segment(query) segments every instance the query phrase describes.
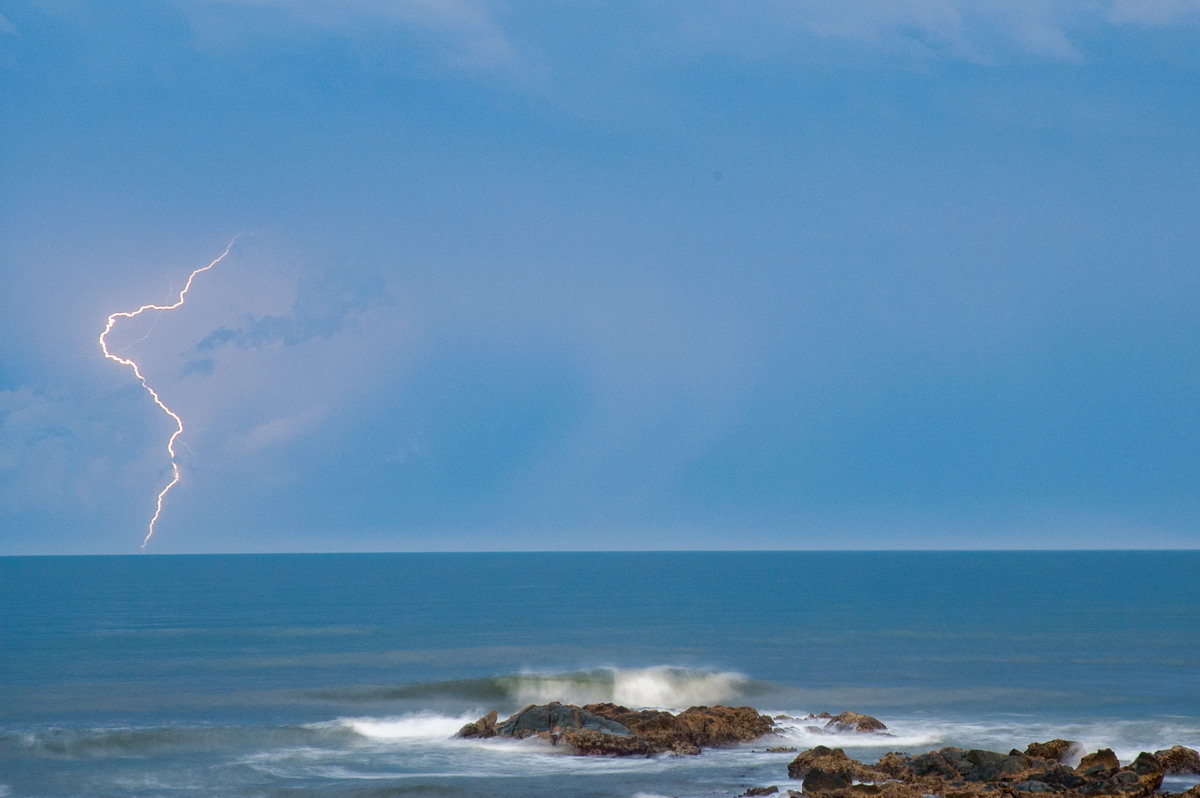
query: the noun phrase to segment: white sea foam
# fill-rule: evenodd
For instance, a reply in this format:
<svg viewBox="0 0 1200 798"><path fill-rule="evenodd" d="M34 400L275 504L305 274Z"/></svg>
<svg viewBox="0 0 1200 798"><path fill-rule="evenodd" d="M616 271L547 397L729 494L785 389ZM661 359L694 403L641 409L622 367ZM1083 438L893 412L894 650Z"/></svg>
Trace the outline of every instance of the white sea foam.
<svg viewBox="0 0 1200 798"><path fill-rule="evenodd" d="M571 703L613 702L633 707L675 709L694 705L726 702L738 697L748 680L739 673L702 671L668 666L657 666L638 669L602 668L584 672L549 674L529 672L503 678L511 696L523 703L543 703L556 700Z"/></svg>
<svg viewBox="0 0 1200 798"><path fill-rule="evenodd" d="M379 740L442 740L452 737L463 725L476 719L476 716L452 716L429 713L420 713L410 715L388 718L342 718L334 723L348 729L365 738Z"/></svg>
<svg viewBox="0 0 1200 798"><path fill-rule="evenodd" d="M1186 722L1174 723L1170 719L1140 720L1099 719L1091 722L1076 721L1056 723L1015 716L973 721L936 718L880 717L888 726L888 734L830 733L821 728L825 721L821 719L807 719L801 716L777 719L777 730L787 744L802 747L824 745L852 750L860 757L890 751L921 752L945 746L1005 751L1015 748L1024 748L1031 742L1061 738L1077 741L1075 760L1084 753L1110 747L1121 761L1131 761L1142 751L1156 751L1178 743L1192 748L1200 744L1200 729Z"/></svg>

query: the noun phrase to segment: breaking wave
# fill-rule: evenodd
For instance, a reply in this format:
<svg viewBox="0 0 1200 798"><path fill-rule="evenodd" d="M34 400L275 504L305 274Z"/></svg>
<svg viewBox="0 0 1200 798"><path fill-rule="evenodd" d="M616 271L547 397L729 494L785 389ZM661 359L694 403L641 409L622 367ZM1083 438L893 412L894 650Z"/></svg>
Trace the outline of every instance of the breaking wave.
<svg viewBox="0 0 1200 798"><path fill-rule="evenodd" d="M629 706L680 709L699 704L728 703L768 692L771 686L734 672L722 672L667 666L627 669L610 667L568 672L548 673L531 671L476 679L442 681L349 690L319 691L309 695L336 700L374 701L383 700L426 700L439 699L482 706L513 708L528 704L555 701L578 704L612 702Z"/></svg>

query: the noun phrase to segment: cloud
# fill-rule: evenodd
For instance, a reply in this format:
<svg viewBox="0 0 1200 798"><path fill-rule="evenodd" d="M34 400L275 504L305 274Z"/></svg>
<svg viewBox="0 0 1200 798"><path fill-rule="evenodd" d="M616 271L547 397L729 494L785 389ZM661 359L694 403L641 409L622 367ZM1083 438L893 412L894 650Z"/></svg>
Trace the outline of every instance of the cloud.
<svg viewBox="0 0 1200 798"><path fill-rule="evenodd" d="M515 47L482 3L471 0L194 0L182 3L182 9L210 33L214 32L203 12L215 10L232 13L238 23L255 28L257 33L268 32L277 34L282 30L281 23L357 36L372 31L382 25L403 28L436 40L442 45L441 55L445 60L462 67L487 69L513 66L518 61Z"/></svg>
<svg viewBox="0 0 1200 798"><path fill-rule="evenodd" d="M243 453L253 453L269 447L282 446L311 431L324 419L328 412L326 408L308 408L290 416L275 418L256 426L240 437L237 444Z"/></svg>
<svg viewBox="0 0 1200 798"><path fill-rule="evenodd" d="M1138 24L1148 26L1164 26L1177 24L1200 23L1200 0L1114 0L1109 13L1109 19L1116 24Z"/></svg>
<svg viewBox="0 0 1200 798"><path fill-rule="evenodd" d="M140 480L152 479L159 464L139 458L138 451L147 452L143 427L131 433L112 419L129 409L114 394L104 393L86 398L60 391L46 391L23 386L13 390L0 391L0 509L9 513L38 512L60 512L69 506L89 512L112 503L112 498Z"/></svg>
<svg viewBox="0 0 1200 798"><path fill-rule="evenodd" d="M346 271L330 271L300 281L289 315L248 316L238 328L222 327L209 334L195 346L195 351L205 355L190 361L185 367L185 373L213 374L212 358L207 355L229 344L241 349L254 348L260 349L276 345L295 346L314 338L327 339L346 328L354 319L382 297L384 289L382 280L376 275L355 277Z"/></svg>
<svg viewBox="0 0 1200 798"><path fill-rule="evenodd" d="M1071 32L1092 25L1099 12L1092 6L1075 0L864 0L852 3L841 0L780 1L755 5L750 9L721 0L691 11L679 20L681 29L696 42L724 49L745 49L759 56L805 46L819 40L839 41L894 53L995 63L1005 54L1016 52L1054 59L1077 60L1083 55Z"/></svg>

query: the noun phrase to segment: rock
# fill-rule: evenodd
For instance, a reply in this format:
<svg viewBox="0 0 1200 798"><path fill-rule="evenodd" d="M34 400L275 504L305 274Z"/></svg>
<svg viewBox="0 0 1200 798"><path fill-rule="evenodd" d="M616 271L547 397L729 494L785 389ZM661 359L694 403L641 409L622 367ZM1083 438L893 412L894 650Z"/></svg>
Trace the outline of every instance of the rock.
<svg viewBox="0 0 1200 798"><path fill-rule="evenodd" d="M847 773L839 770L826 770L820 767L814 767L807 771L803 777L802 792L809 796L827 792L836 792L848 789L851 785L852 781Z"/></svg>
<svg viewBox="0 0 1200 798"><path fill-rule="evenodd" d="M806 779L808 774L820 770L822 783L831 783L830 776L839 775L848 787L853 780L867 781L884 780L888 776L876 769L848 757L842 748L829 748L825 746L817 746L798 755L788 766L789 777L796 779Z"/></svg>
<svg viewBox="0 0 1200 798"><path fill-rule="evenodd" d="M1024 752L1028 756L1041 758L1053 761L1060 762L1066 759L1079 750L1079 744L1074 741L1058 738L1045 742L1035 742L1028 745Z"/></svg>
<svg viewBox="0 0 1200 798"><path fill-rule="evenodd" d="M613 703L595 704L582 707L553 702L543 705L529 705L500 724L495 712L466 725L458 733L459 737L507 737L519 739L535 736L571 747L577 754L614 756L649 755L664 753L695 755L704 747L721 746L750 741L770 732L774 725L772 720L749 707L693 707L677 715L657 710L633 710Z"/></svg>
<svg viewBox="0 0 1200 798"><path fill-rule="evenodd" d="M591 729L580 729L564 731L560 739L561 743L572 748L576 754L598 756L651 756L662 751L643 737L636 735L627 735L623 736ZM686 753L700 753L698 751Z"/></svg>
<svg viewBox="0 0 1200 798"><path fill-rule="evenodd" d="M1179 745L1175 745L1168 749L1156 751L1155 755L1167 774L1178 775L1200 775L1200 754L1196 750Z"/></svg>
<svg viewBox="0 0 1200 798"><path fill-rule="evenodd" d="M765 786L761 787L754 787L747 789L744 793L740 794L745 797L773 795L778 793L779 791L777 786Z"/></svg>
<svg viewBox="0 0 1200 798"><path fill-rule="evenodd" d="M775 721L750 707L702 706L692 707L676 715L661 710L633 710L616 704L592 704L584 708L625 726L632 732L668 749L695 747L716 747L751 741L771 732Z"/></svg>
<svg viewBox="0 0 1200 798"><path fill-rule="evenodd" d="M496 735L496 724L498 716L497 712L493 710L485 716L474 722L464 725L457 734L456 737L467 738L489 738Z"/></svg>
<svg viewBox="0 0 1200 798"><path fill-rule="evenodd" d="M1079 764L1076 768L1077 773L1089 775L1094 775L1107 770L1116 770L1119 766L1119 762L1112 749L1105 748L1083 756Z"/></svg>
<svg viewBox="0 0 1200 798"><path fill-rule="evenodd" d="M769 747L765 749L765 753L794 753L798 750L794 747Z"/></svg>
<svg viewBox="0 0 1200 798"><path fill-rule="evenodd" d="M1118 778L1129 771L1137 775L1137 781L1142 795L1148 795L1160 789L1165 773L1163 766L1155 755L1147 752L1141 752L1129 766L1128 770L1124 770L1118 773Z"/></svg>
<svg viewBox="0 0 1200 798"><path fill-rule="evenodd" d="M846 711L830 718L823 728L828 731L842 733L852 732L857 733L873 733L887 731L887 726L874 717L850 711Z"/></svg>
<svg viewBox="0 0 1200 798"><path fill-rule="evenodd" d="M553 740L566 731L587 729L619 736L630 736L630 730L621 724L580 707L553 702L545 705L530 705L495 727L495 736L512 737L520 739L536 735L545 735ZM475 723L487 720L491 713Z"/></svg>
<svg viewBox="0 0 1200 798"><path fill-rule="evenodd" d="M677 734L686 735L687 741L702 747L722 746L751 741L771 732L775 724L769 717L760 714L751 707L728 707L719 705L711 707L703 706L691 707L675 717Z"/></svg>
<svg viewBox="0 0 1200 798"><path fill-rule="evenodd" d="M1045 782L1037 780L1027 780L1013 785L1013 789L1021 792L1038 793L1054 792L1054 788Z"/></svg>
<svg viewBox="0 0 1200 798"><path fill-rule="evenodd" d="M1122 768L1112 750L1104 749L1088 755L1077 770L1052 759L1039 757L1014 749L1007 754L979 749L965 750L949 747L914 756L893 752L884 755L874 767L848 757L843 750L819 746L799 754L788 767L789 777L803 780L803 793L820 798L914 798L931 795L937 798L1020 798L1024 794L1053 795L1057 798L1178 798L1159 794L1165 768L1156 755L1143 752L1130 764ZM1185 794L1186 798L1200 798L1200 786L1191 794Z"/></svg>
<svg viewBox="0 0 1200 798"><path fill-rule="evenodd" d="M952 762L964 762L961 749L944 748L939 751L930 752L913 758L908 762L908 767L913 775L918 777L933 776L948 780L957 779L960 775L959 771Z"/></svg>

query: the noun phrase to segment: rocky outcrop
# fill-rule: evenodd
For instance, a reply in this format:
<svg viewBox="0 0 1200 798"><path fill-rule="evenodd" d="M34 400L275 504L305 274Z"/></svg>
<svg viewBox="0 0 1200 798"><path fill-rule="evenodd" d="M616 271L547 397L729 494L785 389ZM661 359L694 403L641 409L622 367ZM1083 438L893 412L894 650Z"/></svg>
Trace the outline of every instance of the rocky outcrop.
<svg viewBox="0 0 1200 798"><path fill-rule="evenodd" d="M887 726L877 719L871 716L849 711L845 711L831 718L825 725L825 730L834 732L845 733L849 732L858 733L875 733L887 731Z"/></svg>
<svg viewBox="0 0 1200 798"><path fill-rule="evenodd" d="M1061 762L1084 753L1078 742L1057 738L1046 742L1034 742L1029 744L1024 752L1028 756L1041 758L1052 761Z"/></svg>
<svg viewBox="0 0 1200 798"><path fill-rule="evenodd" d="M1114 770L1119 767L1119 761L1112 749L1104 748L1083 756L1076 770L1081 773L1096 773L1108 770Z"/></svg>
<svg viewBox="0 0 1200 798"><path fill-rule="evenodd" d="M877 769L852 759L846 755L843 749L817 746L798 755L788 766L788 776L794 779L808 779L810 774L818 774L814 777L814 782L827 781L831 783L842 782L848 787L852 781L871 781L888 778L885 774Z"/></svg>
<svg viewBox="0 0 1200 798"><path fill-rule="evenodd" d="M624 737L630 736L629 729L604 717L596 715L580 707L553 702L545 705L530 705L510 717L502 723L497 723L497 713L493 711L476 721L465 725L458 733L458 737L486 738L495 736L522 739L532 736L542 736L555 742L566 732L593 731Z"/></svg>
<svg viewBox="0 0 1200 798"><path fill-rule="evenodd" d="M771 732L775 722L750 707L702 706L692 707L676 715L660 710L635 710L611 703L593 704L581 707L554 702L544 705L530 705L501 723L497 723L497 713L493 712L463 727L457 737L505 737L521 739L533 736L570 747L580 755L645 756L661 753L698 754L703 747L726 746L750 741Z"/></svg>
<svg viewBox="0 0 1200 798"><path fill-rule="evenodd" d="M887 734L887 726L877 718L867 715L850 711L845 711L837 715L824 712L807 716L804 720L822 720L826 722L822 726L813 725L805 727L808 732L818 734L870 733L881 734Z"/></svg>
<svg viewBox="0 0 1200 798"><path fill-rule="evenodd" d="M1155 756L1162 765L1166 774L1181 775L1200 775L1200 754L1196 750L1179 745L1175 745L1168 749L1156 751Z"/></svg>
<svg viewBox="0 0 1200 798"><path fill-rule="evenodd" d="M1132 762L1122 767L1112 751L1105 749L1085 756L1077 768L1072 768L1053 758L1031 755L1028 750L1043 750L1031 745L1025 752L1013 750L1008 753L949 747L914 756L891 752L874 765L866 765L847 756L843 750L818 746L797 756L788 767L789 777L802 780L802 793L815 798L865 798L870 795L885 798L919 798L926 795L947 798L1018 798L1053 793L1055 798L1098 798L1103 795L1124 798L1147 798L1160 790L1165 768L1155 754L1142 753ZM1048 752L1060 756L1068 748L1056 745Z"/></svg>

